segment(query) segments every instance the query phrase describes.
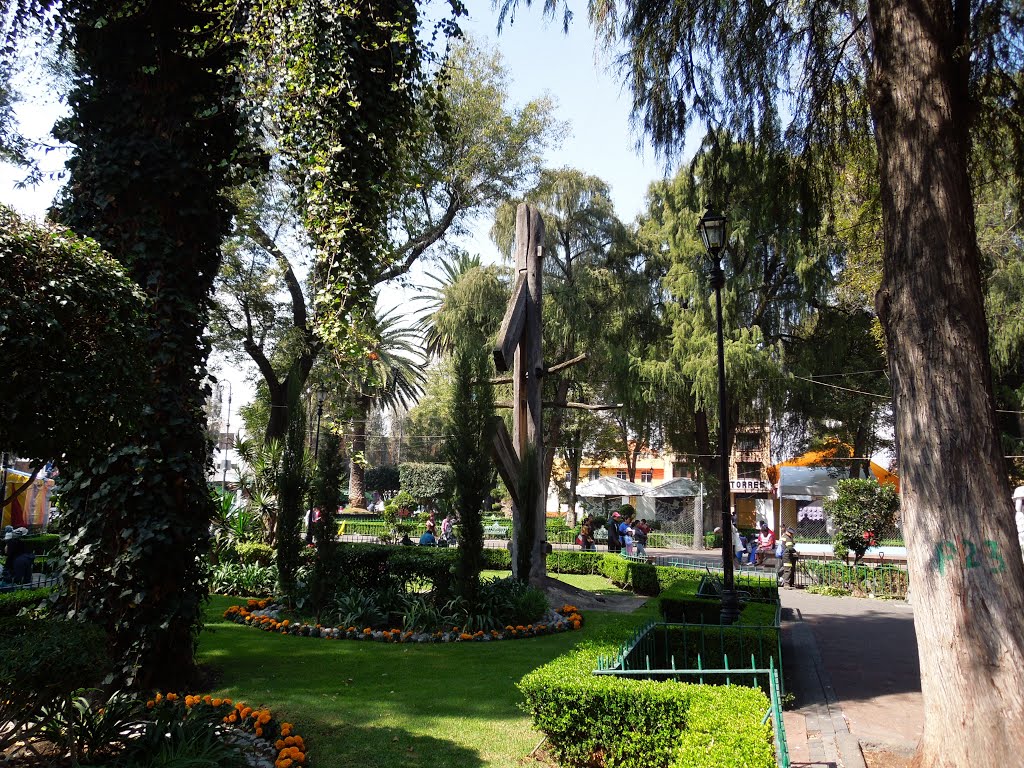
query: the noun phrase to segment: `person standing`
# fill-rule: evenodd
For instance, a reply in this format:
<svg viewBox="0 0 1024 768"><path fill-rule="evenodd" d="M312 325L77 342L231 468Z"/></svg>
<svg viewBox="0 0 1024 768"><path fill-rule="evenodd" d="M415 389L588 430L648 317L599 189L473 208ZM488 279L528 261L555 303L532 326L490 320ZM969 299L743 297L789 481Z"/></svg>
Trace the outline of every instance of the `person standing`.
<svg viewBox="0 0 1024 768"><path fill-rule="evenodd" d="M776 569L776 576L778 585L782 586L785 567L788 567L788 574L786 577L788 587L793 588L795 585L796 564L798 559L795 542L795 530L791 527L787 527L779 543L783 551L777 558Z"/></svg>
<svg viewBox="0 0 1024 768"><path fill-rule="evenodd" d="M619 537L619 525L621 520L621 516L618 512L614 512L611 518L606 525L608 533L607 547L610 553L617 553L621 551L621 545Z"/></svg>
<svg viewBox="0 0 1024 768"><path fill-rule="evenodd" d="M634 534L632 517L627 515L627 517L623 518L619 524L618 531L620 541L625 551L626 556L633 556L633 541Z"/></svg>
<svg viewBox="0 0 1024 768"><path fill-rule="evenodd" d="M588 540L591 536L591 526L592 524L589 516L582 521L578 538L578 542L581 548L581 551L588 551Z"/></svg>
<svg viewBox="0 0 1024 768"><path fill-rule="evenodd" d="M641 519L640 521L634 524L634 541L637 556L647 558L646 547L648 539L648 535L651 529L647 524L645 519Z"/></svg>

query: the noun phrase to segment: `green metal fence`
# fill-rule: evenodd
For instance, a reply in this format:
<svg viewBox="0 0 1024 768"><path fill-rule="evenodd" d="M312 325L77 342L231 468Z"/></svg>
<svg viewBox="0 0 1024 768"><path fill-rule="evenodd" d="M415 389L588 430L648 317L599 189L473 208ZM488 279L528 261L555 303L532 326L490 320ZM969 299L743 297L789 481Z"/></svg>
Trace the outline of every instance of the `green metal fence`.
<svg viewBox="0 0 1024 768"><path fill-rule="evenodd" d="M777 764L783 768L791 768L782 713L781 699L784 693L781 672L781 640L777 638L774 651L767 653L763 643L756 644L757 650L750 648L750 667L732 667L724 639L731 634L743 638L741 630L768 629L762 626L691 624L663 624L650 622L635 632L614 657L599 657L594 674L636 679L689 681L704 684L747 685L760 688L768 694L770 704L763 721L772 720L773 736ZM679 662L679 657L672 651L671 634L681 629L684 640L695 631L700 639L693 668ZM747 659L742 649L733 658ZM715 649L716 631L720 658ZM777 613L775 629L779 629ZM684 650L682 658L690 658Z"/></svg>

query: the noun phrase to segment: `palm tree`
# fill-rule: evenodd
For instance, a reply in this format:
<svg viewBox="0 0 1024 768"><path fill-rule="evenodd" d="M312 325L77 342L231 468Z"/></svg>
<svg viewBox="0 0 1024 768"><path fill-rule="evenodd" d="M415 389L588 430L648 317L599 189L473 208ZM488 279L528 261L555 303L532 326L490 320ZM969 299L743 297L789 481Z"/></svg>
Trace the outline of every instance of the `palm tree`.
<svg viewBox="0 0 1024 768"><path fill-rule="evenodd" d="M438 271L427 275L431 283L421 287L422 293L419 300L423 313L417 325L424 337L427 357L438 358L449 355L457 348L465 344L484 345L491 343L503 316L508 298L508 289L500 267L483 265L479 256L460 251L440 263Z"/></svg>
<svg viewBox="0 0 1024 768"><path fill-rule="evenodd" d="M350 504L359 505L365 497L364 456L366 445L366 431L369 415L374 406L384 409L396 406L406 407L419 396L425 376L421 338L415 329L402 325L403 317L397 315L397 307L373 319L370 333L374 341L367 360L350 390L354 416L351 421L349 496Z"/></svg>

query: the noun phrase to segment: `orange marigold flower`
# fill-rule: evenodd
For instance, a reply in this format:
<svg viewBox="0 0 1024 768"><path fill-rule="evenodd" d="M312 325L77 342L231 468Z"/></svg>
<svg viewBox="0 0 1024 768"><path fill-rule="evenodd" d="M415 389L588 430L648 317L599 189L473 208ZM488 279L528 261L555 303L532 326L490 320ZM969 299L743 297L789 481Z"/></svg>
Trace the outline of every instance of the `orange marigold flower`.
<svg viewBox="0 0 1024 768"><path fill-rule="evenodd" d="M258 724L255 729L255 731L256 735L262 737L263 733L263 729Z"/></svg>
<svg viewBox="0 0 1024 768"><path fill-rule="evenodd" d="M286 619L280 624L285 627L289 626L290 622L290 621Z"/></svg>
<svg viewBox="0 0 1024 768"><path fill-rule="evenodd" d="M212 697L209 695L205 695L202 699L203 702L209 704L212 702Z"/></svg>
<svg viewBox="0 0 1024 768"><path fill-rule="evenodd" d="M292 727L291 723L283 723L281 730L281 737L287 737L291 733Z"/></svg>
<svg viewBox="0 0 1024 768"><path fill-rule="evenodd" d="M147 709L151 709L155 706L155 702L152 700L146 701L146 705Z"/></svg>
<svg viewBox="0 0 1024 768"><path fill-rule="evenodd" d="M269 711L264 710L260 715L258 719L258 723L262 725L269 723L271 719L271 715Z"/></svg>
<svg viewBox="0 0 1024 768"><path fill-rule="evenodd" d="M295 738L294 736L289 736L284 739L285 746L289 747L296 743Z"/></svg>
<svg viewBox="0 0 1024 768"><path fill-rule="evenodd" d="M282 758L277 764L279 768L289 768L292 764L293 761L289 758Z"/></svg>
<svg viewBox="0 0 1024 768"><path fill-rule="evenodd" d="M364 635L368 635L372 634L372 629L368 627L363 629L363 633Z"/></svg>
<svg viewBox="0 0 1024 768"><path fill-rule="evenodd" d="M275 743L275 747L279 752L283 749L284 749L286 745L284 741L282 739L278 739Z"/></svg>
<svg viewBox="0 0 1024 768"><path fill-rule="evenodd" d="M222 705L223 701L222 699L218 698L213 698L212 701L212 706L216 707L220 707Z"/></svg>
<svg viewBox="0 0 1024 768"><path fill-rule="evenodd" d="M253 710L246 706L241 710L241 717L244 719L248 718L252 714Z"/></svg>
<svg viewBox="0 0 1024 768"><path fill-rule="evenodd" d="M175 693L168 693L165 698L169 701L174 701L178 699L178 695Z"/></svg>
<svg viewBox="0 0 1024 768"><path fill-rule="evenodd" d="M154 700L157 704L163 700L163 696L161 693L157 693Z"/></svg>

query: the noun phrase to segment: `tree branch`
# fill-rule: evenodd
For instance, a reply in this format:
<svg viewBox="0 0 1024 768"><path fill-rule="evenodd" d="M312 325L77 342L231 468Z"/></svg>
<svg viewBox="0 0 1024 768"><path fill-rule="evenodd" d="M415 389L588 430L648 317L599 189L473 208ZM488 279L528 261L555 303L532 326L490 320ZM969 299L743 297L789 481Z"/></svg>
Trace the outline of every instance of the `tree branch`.
<svg viewBox="0 0 1024 768"><path fill-rule="evenodd" d="M307 317L305 297L288 258L280 249L275 242L266 232L258 222L253 222L249 229L249 233L253 240L271 255L284 271L284 280L291 296L293 320L294 326L303 331L307 331Z"/></svg>
<svg viewBox="0 0 1024 768"><path fill-rule="evenodd" d="M449 229L462 208L460 204L461 198L457 193L453 193L444 214L438 223L432 226L418 236L411 239L399 249L399 253L404 255L401 260L379 274L375 280L378 284L392 280L408 272L417 259L432 245L442 238Z"/></svg>

